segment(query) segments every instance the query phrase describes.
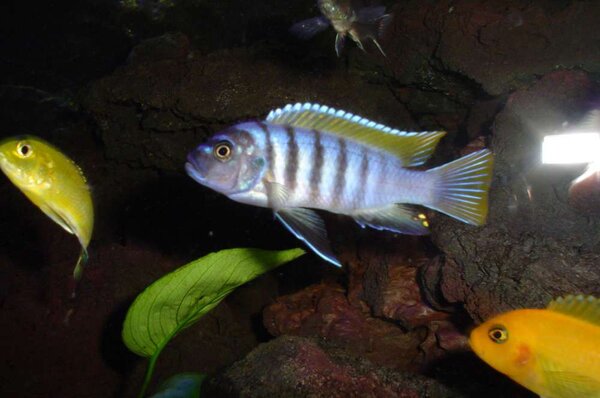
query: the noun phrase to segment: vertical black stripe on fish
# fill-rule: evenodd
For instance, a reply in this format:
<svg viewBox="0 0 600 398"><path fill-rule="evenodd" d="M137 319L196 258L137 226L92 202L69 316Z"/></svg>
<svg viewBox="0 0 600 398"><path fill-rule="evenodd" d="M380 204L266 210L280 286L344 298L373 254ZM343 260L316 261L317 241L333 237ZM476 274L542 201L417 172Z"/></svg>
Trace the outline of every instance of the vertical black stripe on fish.
<svg viewBox="0 0 600 398"><path fill-rule="evenodd" d="M274 175L274 151L273 144L270 131L269 126L265 124L260 122L256 122L257 126L263 131L265 138L266 154L267 170L267 174L271 180Z"/></svg>
<svg viewBox="0 0 600 398"><path fill-rule="evenodd" d="M316 130L312 130L315 138L314 142L313 159L309 167L311 167L310 179L309 183L310 189L310 202L315 203L319 200L320 194L320 185L322 177L322 173L324 158L324 150L323 146L321 142L321 133Z"/></svg>
<svg viewBox="0 0 600 398"><path fill-rule="evenodd" d="M367 193L368 186L369 166L370 168L369 160L369 156L370 152L366 146L362 146L361 155L361 159L359 181L359 189L357 193L356 202L356 206L359 207L365 205L365 200Z"/></svg>
<svg viewBox="0 0 600 398"><path fill-rule="evenodd" d="M267 169L263 178L263 183L267 188L266 183L274 182L274 162L275 158L273 144L270 131L269 126L265 124L260 122L256 122L256 125L261 129L264 134L265 139L266 155ZM273 207L272 199L268 189L267 189L266 193L267 199L267 206L271 208Z"/></svg>
<svg viewBox="0 0 600 398"><path fill-rule="evenodd" d="M286 163L285 168L285 176L286 186L290 192L294 192L297 185L298 157L298 145L296 140L296 136L294 128L290 127L286 127L286 132L288 136L287 149Z"/></svg>
<svg viewBox="0 0 600 398"><path fill-rule="evenodd" d="M340 204L343 193L346 183L346 171L348 164L347 153L346 140L340 137L338 140L338 161L336 167L337 167L334 182L333 202L339 206Z"/></svg>

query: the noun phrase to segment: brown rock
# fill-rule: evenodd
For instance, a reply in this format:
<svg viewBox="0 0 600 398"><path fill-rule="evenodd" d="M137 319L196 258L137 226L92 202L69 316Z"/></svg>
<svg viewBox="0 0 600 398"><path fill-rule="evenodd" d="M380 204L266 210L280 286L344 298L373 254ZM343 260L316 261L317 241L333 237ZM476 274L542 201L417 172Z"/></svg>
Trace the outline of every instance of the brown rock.
<svg viewBox="0 0 600 398"><path fill-rule="evenodd" d="M374 318L362 310L351 305L340 286L328 284L321 284L312 286L292 295L279 297L276 302L265 309L263 316L264 325L270 333L276 336L287 334L322 338L336 345L344 346L349 354L366 358L377 365L399 369L416 369L420 367L422 354L418 347L425 335L424 330L407 333L395 325L380 319Z"/></svg>
<svg viewBox="0 0 600 398"><path fill-rule="evenodd" d="M448 302L462 302L472 317L479 320L512 308L531 307L543 307L555 296L575 293L600 294L600 269L597 265L600 257L599 234L599 219L586 217L573 211L567 202L569 183L581 172L568 167L542 166L540 159L541 143L544 133L555 131L565 122L584 110L592 86L585 72L564 72L550 73L529 89L518 91L509 97L505 109L496 117L492 149L496 155L494 177L490 193L489 216L487 226L476 228L445 218L439 218L433 227L432 239L446 255L444 264L441 268L441 291Z"/></svg>
<svg viewBox="0 0 600 398"><path fill-rule="evenodd" d="M461 395L429 379L413 374L400 373L376 367L364 360L346 356L334 349L322 347L314 340L300 337L282 336L268 343L261 345L241 361L236 363L203 386L203 392L213 396L235 397L239 396L252 397L278 396L293 397L388 397L417 398L421 397L440 398L460 397Z"/></svg>

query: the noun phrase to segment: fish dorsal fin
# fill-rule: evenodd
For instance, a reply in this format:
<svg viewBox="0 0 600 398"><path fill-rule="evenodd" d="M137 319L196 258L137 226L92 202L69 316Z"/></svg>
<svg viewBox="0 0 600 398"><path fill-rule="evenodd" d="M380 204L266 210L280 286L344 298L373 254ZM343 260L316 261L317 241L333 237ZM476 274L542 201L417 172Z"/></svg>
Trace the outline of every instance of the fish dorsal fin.
<svg viewBox="0 0 600 398"><path fill-rule="evenodd" d="M600 300L592 296L575 295L568 295L570 296L561 297L554 300L548 305L547 309L553 311L561 313L581 319L594 324L600 326Z"/></svg>
<svg viewBox="0 0 600 398"><path fill-rule="evenodd" d="M447 133L443 131L423 132L409 132L397 130L344 111L316 104L304 103L306 104L297 103L288 105L270 112L265 121L270 123L317 130L331 133L392 153L401 159L403 166L419 166L429 159L440 139Z"/></svg>

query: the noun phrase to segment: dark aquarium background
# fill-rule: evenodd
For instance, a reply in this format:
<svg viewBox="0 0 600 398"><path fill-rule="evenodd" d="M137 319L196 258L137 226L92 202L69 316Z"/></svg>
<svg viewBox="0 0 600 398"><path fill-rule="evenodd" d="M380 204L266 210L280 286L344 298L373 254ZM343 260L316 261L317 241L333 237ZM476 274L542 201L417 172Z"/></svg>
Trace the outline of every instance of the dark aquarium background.
<svg viewBox="0 0 600 398"><path fill-rule="evenodd" d="M139 392L147 361L128 351L121 340L121 328L129 305L146 286L176 268L213 251L237 247L278 249L304 246L275 220L271 211L237 203L192 181L184 172L185 155L214 132L239 121L264 118L270 110L296 101L327 104L403 130L447 130L427 169L487 146L496 154L487 225L478 229L431 211L432 235L420 238L364 229L342 216L326 215L330 237L345 267L339 270L310 253L241 287L196 324L175 338L161 354L149 393L176 372L208 373L202 396L534 397L469 353L465 332L491 315L514 308L543 307L554 297L571 293L600 294L600 189L569 196L570 182L582 173L586 165L546 166L540 162L541 138L579 122L587 112L600 106L600 1L524 0L384 1L394 18L381 40L386 57L369 45L364 53L349 41L341 57L335 56L333 28L303 42L287 33L293 23L319 14L313 0L94 0L60 1L3 0L0 6L0 138L23 134L37 135L55 144L82 167L92 188L96 220L89 261L76 299L69 298L71 272L79 252L78 242L35 207L5 176L0 177L0 397L134 397Z"/></svg>

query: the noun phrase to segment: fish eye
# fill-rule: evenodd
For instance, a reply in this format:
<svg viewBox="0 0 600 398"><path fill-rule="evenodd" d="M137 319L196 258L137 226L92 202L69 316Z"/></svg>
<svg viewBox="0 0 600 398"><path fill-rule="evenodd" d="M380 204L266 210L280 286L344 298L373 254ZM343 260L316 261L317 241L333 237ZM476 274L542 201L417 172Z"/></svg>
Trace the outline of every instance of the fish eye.
<svg viewBox="0 0 600 398"><path fill-rule="evenodd" d="M18 144L17 149L17 155L21 157L21 158L25 158L30 157L33 152L33 151L30 145L26 143L22 142Z"/></svg>
<svg viewBox="0 0 600 398"><path fill-rule="evenodd" d="M508 332L505 327L499 325L495 326L494 326L489 330L488 335L490 339L494 342L498 344L502 344L508 340Z"/></svg>
<svg viewBox="0 0 600 398"><path fill-rule="evenodd" d="M215 157L219 160L222 161L228 161L232 154L232 147L231 143L227 142L226 140L215 145L213 152Z"/></svg>

